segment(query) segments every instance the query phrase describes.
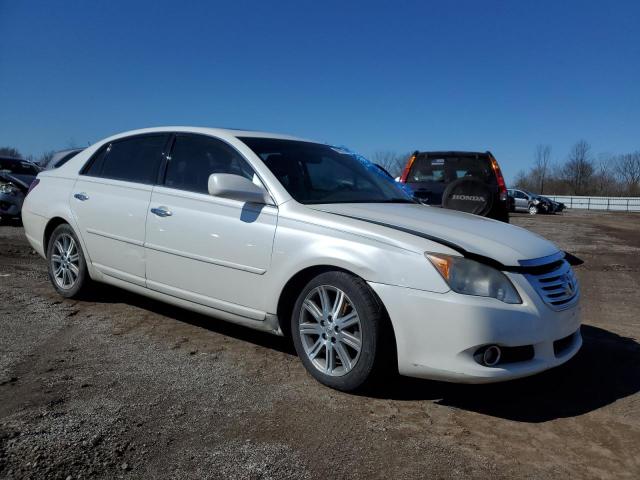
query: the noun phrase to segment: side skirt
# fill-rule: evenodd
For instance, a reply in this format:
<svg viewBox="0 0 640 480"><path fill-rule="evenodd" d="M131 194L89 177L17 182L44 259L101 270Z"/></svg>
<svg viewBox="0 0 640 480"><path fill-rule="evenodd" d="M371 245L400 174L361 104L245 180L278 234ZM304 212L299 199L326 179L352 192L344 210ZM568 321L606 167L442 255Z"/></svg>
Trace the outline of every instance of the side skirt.
<svg viewBox="0 0 640 480"><path fill-rule="evenodd" d="M284 335L280 328L277 316L272 314L265 314L264 320L255 320L243 316L220 310L160 292L122 280L102 272L100 280L105 283L160 301L201 314L269 333L280 336Z"/></svg>

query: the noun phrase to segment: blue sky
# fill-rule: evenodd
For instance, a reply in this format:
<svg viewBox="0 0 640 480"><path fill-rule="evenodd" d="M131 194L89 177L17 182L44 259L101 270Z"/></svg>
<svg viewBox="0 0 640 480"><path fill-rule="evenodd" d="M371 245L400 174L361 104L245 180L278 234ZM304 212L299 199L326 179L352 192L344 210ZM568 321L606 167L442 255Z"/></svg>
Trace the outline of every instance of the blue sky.
<svg viewBox="0 0 640 480"><path fill-rule="evenodd" d="M417 1L413 2L279 1L29 1L0 0L0 145L16 146L26 155L96 141L113 133L140 127L173 124L240 127L289 133L348 147L369 156L380 150L448 149L493 150L509 179L531 163L536 144L551 144L553 161L563 161L571 145L583 137L592 144L594 153L619 153L640 149L640 1Z"/></svg>

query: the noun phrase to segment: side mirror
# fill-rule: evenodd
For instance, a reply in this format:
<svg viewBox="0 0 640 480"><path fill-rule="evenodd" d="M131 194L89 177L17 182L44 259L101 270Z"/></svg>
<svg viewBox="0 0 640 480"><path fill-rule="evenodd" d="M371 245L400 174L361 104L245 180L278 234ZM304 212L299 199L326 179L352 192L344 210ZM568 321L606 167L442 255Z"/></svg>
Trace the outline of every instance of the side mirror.
<svg viewBox="0 0 640 480"><path fill-rule="evenodd" d="M243 176L232 174L223 174L219 173L210 175L208 181L208 190L210 195L225 198L251 203L264 204L271 204L273 203L267 191Z"/></svg>

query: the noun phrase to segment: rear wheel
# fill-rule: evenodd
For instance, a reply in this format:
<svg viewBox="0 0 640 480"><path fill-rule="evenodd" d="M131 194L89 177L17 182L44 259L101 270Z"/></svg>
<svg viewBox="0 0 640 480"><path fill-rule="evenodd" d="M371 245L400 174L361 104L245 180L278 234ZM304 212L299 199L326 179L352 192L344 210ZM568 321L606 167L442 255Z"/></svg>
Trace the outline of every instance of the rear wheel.
<svg viewBox="0 0 640 480"><path fill-rule="evenodd" d="M90 281L84 256L79 242L72 228L67 224L60 224L53 232L50 238L47 248L48 271L51 282L58 293L63 296L69 298L77 297L86 290Z"/></svg>
<svg viewBox="0 0 640 480"><path fill-rule="evenodd" d="M379 365L384 364L384 349L381 342L381 330L386 319L385 314L377 298L368 285L361 279L345 272L328 272L319 275L309 282L301 292L294 307L291 320L291 330L296 351L307 371L320 382L330 387L345 391L352 391L360 388L374 379L381 370Z"/></svg>

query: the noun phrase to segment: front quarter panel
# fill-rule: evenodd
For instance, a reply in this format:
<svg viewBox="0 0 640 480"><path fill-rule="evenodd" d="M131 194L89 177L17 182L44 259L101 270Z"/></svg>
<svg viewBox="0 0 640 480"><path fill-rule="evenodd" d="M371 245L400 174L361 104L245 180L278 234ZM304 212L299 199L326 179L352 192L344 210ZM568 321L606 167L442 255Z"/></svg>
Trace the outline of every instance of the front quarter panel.
<svg viewBox="0 0 640 480"><path fill-rule="evenodd" d="M275 313L277 308L277 300L284 285L295 275L306 268L318 266L332 266L349 271L368 281L417 289L431 292L444 293L450 290L442 278L421 252L405 249L349 232L322 225L280 216L274 242L272 262L273 267L269 273L268 310Z"/></svg>

